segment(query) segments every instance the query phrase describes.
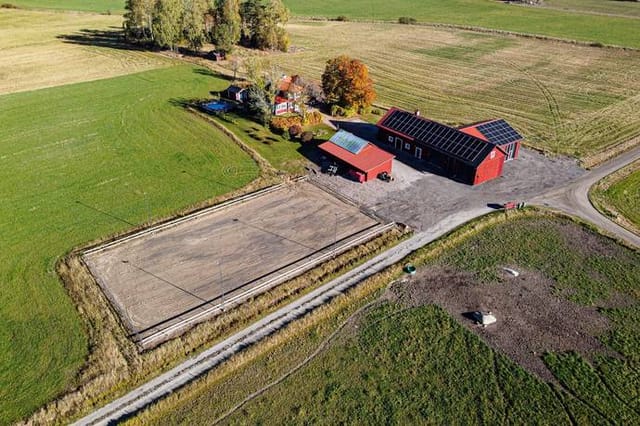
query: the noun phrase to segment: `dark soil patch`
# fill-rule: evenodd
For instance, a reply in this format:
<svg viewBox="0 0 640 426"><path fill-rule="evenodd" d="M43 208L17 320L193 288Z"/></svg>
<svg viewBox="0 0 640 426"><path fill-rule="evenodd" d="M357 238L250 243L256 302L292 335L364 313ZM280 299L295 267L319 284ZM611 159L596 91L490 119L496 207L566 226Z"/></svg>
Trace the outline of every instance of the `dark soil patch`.
<svg viewBox="0 0 640 426"><path fill-rule="evenodd" d="M529 371L550 382L555 382L554 376L546 367L540 356L549 350L555 352L576 351L589 358L596 353L611 353L596 337L607 331L609 326L608 320L598 312L596 308L578 305L554 294L553 281L535 272L520 270L520 277L505 277L502 283L478 283L471 274L439 268L421 270L414 276L391 286L385 298L412 307L431 303L441 306L466 327L483 338L489 345L504 353ZM473 311L492 311L499 322L487 327L478 326L464 314Z"/></svg>

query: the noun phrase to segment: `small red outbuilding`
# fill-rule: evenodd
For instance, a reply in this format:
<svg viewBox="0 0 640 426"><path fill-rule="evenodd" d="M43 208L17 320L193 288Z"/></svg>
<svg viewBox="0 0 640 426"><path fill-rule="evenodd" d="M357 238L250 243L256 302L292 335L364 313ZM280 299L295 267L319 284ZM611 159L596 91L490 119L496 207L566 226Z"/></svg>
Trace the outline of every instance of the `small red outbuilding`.
<svg viewBox="0 0 640 426"><path fill-rule="evenodd" d="M383 150L363 139L343 130L339 130L329 141L320 144L318 148L330 157L349 168L350 175L360 182L365 182L376 178L381 173L385 172L391 174L393 160L395 156Z"/></svg>

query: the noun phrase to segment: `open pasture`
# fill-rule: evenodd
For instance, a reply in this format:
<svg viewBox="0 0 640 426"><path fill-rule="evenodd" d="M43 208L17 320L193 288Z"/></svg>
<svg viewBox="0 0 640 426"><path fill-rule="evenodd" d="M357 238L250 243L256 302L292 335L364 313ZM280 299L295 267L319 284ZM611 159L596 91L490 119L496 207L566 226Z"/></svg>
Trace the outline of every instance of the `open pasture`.
<svg viewBox="0 0 640 426"><path fill-rule="evenodd" d="M329 317L234 371L211 376L207 384L194 387L192 393L185 392L140 415L132 424L196 424L216 419L225 424L315 423L402 424L482 424L636 424L640 418L637 394L639 353L637 324L640 255L570 220L545 216L523 216L496 223L478 231L478 222L455 232L448 248L435 254L428 245L411 260L418 264L418 273L410 279L396 282L373 306L343 322L363 301ZM498 323L485 329L473 325L463 313L481 308L495 309ZM510 266L524 272L519 278L508 277L501 267Z"/></svg>
<svg viewBox="0 0 640 426"><path fill-rule="evenodd" d="M282 274L322 254L331 254L357 234L375 227L378 222L360 212L356 207L341 201L309 183L301 182L270 191L229 206L216 209L174 226L128 240L85 255L85 261L136 340L164 330L179 322L207 312L220 313L215 308L238 293L245 292L278 278Z"/></svg>
<svg viewBox="0 0 640 426"><path fill-rule="evenodd" d="M0 96L2 123L0 130L0 197L0 230L4 249L0 251L0 282L2 286L0 318L0 424L9 423L29 413L72 384L87 352L87 343L80 320L55 271L56 261L74 247L142 224L151 218L169 215L210 198L242 187L258 176L258 167L244 152L210 124L184 110L180 104L181 97L205 97L210 90L222 90L228 82L211 77L201 69L188 66L175 66L127 76L28 92Z"/></svg>
<svg viewBox="0 0 640 426"><path fill-rule="evenodd" d="M421 110L423 115L453 125L459 125L499 117L505 118L525 136L528 145L554 153L567 154L584 158L632 138L640 132L640 52L596 48L508 36L501 36L464 31L386 24L323 22L291 24L288 28L297 53L276 55L272 60L281 65L288 71L319 79L327 59L343 53L361 59L369 66L381 104Z"/></svg>
<svg viewBox="0 0 640 426"><path fill-rule="evenodd" d="M39 9L66 10L89 12L94 12L104 14L120 14L124 13L125 0L11 0L6 3L14 4L20 7Z"/></svg>
<svg viewBox="0 0 640 426"><path fill-rule="evenodd" d="M385 0L286 0L285 4L290 8L293 14L298 16L335 18L341 16L364 21L381 20L396 22L399 17L411 17L420 22L451 24L486 28L591 42L640 48L640 34L637 30L638 22L634 19L615 16L595 15L584 11L585 7L572 12L540 7L528 7L491 0L396 0L392 2ZM628 4L617 8L622 14L635 15L639 8L637 4ZM616 3L608 0L599 3ZM610 6L599 6L606 10Z"/></svg>
<svg viewBox="0 0 640 426"><path fill-rule="evenodd" d="M0 8L0 94L25 91L85 81L107 78L171 65L172 61L152 53L128 49L119 38L117 32L121 29L122 16L115 16L6 9Z"/></svg>

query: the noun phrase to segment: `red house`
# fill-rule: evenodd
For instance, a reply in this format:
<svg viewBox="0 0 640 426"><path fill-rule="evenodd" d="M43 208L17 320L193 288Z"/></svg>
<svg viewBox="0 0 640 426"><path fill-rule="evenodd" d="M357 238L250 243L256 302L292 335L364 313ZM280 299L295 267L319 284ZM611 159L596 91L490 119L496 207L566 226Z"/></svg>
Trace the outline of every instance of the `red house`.
<svg viewBox="0 0 640 426"><path fill-rule="evenodd" d="M284 76L278 83L277 92L274 100L273 111L274 115L280 115L288 113L299 113L300 111L298 103L303 91L303 87L301 83L301 78L297 75L292 76Z"/></svg>
<svg viewBox="0 0 640 426"><path fill-rule="evenodd" d="M421 117L418 112L413 113L395 108L391 108L377 123L379 139L397 150L403 151L419 159L427 159L443 168L451 177L471 185L475 185L501 176L504 163L508 156L502 146L515 146L510 159L516 157L521 138L519 134L516 142L512 135L504 140L512 140L508 143L498 143L501 139L494 136L487 128L483 128L484 133L480 131L481 125L501 122L495 121L469 126L463 130L455 128Z"/></svg>
<svg viewBox="0 0 640 426"><path fill-rule="evenodd" d="M365 182L375 179L381 173L385 172L391 174L392 166L392 162L395 156L383 150L363 139L341 129L328 141L318 146L320 150L343 166L348 168L348 174L356 180L360 182Z"/></svg>

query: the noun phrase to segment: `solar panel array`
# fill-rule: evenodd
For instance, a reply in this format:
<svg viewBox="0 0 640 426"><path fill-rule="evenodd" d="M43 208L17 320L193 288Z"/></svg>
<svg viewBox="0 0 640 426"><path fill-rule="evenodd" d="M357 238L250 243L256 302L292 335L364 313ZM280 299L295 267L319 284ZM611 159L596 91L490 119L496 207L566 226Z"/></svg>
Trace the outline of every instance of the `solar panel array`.
<svg viewBox="0 0 640 426"><path fill-rule="evenodd" d="M511 143L522 139L522 136L503 119L498 120L478 125L476 128L479 131L492 143L499 146Z"/></svg>
<svg viewBox="0 0 640 426"><path fill-rule="evenodd" d="M345 149L355 155L359 154L369 143L365 140L360 138L346 131L340 130L331 137L330 141L339 146Z"/></svg>
<svg viewBox="0 0 640 426"><path fill-rule="evenodd" d="M382 126L403 134L428 145L436 150L456 158L464 162L475 166L481 163L488 154L493 148L493 146L477 138L445 125L428 120L409 112L398 110L394 110L385 118L381 124Z"/></svg>

